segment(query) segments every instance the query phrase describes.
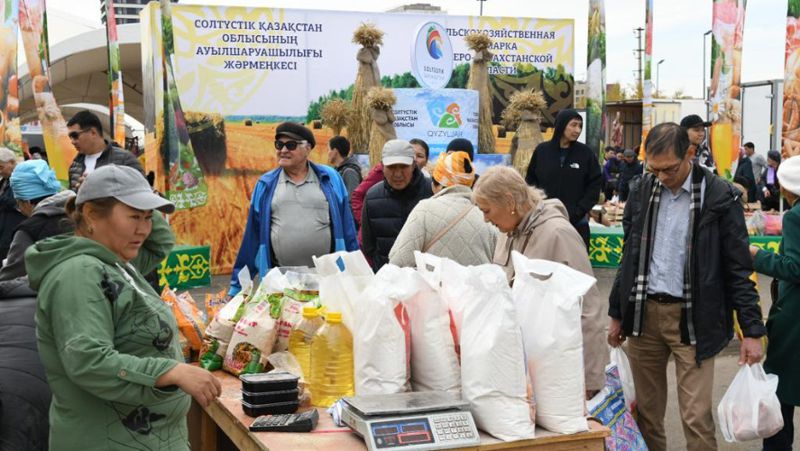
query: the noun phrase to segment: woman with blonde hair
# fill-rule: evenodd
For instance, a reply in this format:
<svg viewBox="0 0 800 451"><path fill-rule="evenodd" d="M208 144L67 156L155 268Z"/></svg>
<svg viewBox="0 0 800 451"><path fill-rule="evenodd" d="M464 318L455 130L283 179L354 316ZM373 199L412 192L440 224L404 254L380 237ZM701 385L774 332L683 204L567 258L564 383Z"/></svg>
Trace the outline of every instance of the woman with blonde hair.
<svg viewBox="0 0 800 451"><path fill-rule="evenodd" d="M422 201L411 212L389 254L390 263L404 267L415 266L414 251L420 251L447 258L463 265L477 265L490 263L497 238L496 229L483 221L482 215L470 200L471 188L476 176L469 155L463 151L440 154L432 173L432 183L433 197Z"/></svg>
<svg viewBox="0 0 800 451"><path fill-rule="evenodd" d="M477 183L472 198L484 215L485 220L497 226L501 233L495 249L493 262L503 267L512 284L514 277L514 270L511 258L512 251L517 251L529 258L547 260L560 263L594 277L584 241L569 221L566 209L558 199L547 199L543 191L528 186L520 174L512 168L496 166L486 171ZM582 305L582 325L584 348L585 382L587 399L592 397L605 386L605 368L609 354L605 343L604 324L607 307L595 284L584 298Z"/></svg>

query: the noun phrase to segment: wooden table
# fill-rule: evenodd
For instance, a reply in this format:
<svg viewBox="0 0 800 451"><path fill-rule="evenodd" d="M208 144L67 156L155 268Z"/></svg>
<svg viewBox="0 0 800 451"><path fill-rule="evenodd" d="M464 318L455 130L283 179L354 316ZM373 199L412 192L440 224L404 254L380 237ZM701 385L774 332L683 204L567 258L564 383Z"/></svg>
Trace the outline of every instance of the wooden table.
<svg viewBox="0 0 800 451"><path fill-rule="evenodd" d="M344 450L364 451L367 449L363 440L348 428L339 428L334 425L332 419L323 409L319 409L319 422L315 430L309 433L282 433L250 432L248 428L254 419L244 413L241 406L241 384L237 378L221 371L213 373L222 381L222 395L210 405L202 410L199 420L199 437L197 430L192 434L199 442L199 450L204 451L216 450L217 436L221 430L241 451L289 450L339 451ZM603 426L590 421L590 431L569 435L557 434L537 428L536 439L512 442L503 442L481 432L481 443L478 447L462 448L466 450L538 450L572 451L583 450L604 450L604 438L609 435L609 430Z"/></svg>

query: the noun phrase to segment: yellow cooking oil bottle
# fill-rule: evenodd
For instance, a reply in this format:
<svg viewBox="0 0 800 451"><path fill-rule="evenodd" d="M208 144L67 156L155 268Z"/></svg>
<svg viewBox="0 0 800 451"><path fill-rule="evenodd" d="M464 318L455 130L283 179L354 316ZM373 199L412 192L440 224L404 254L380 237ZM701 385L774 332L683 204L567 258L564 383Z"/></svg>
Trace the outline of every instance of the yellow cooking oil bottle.
<svg viewBox="0 0 800 451"><path fill-rule="evenodd" d="M353 342L351 333L342 322L341 312L334 312L330 311L326 313L324 325L318 329L313 338L311 345L311 375L310 379L311 387L312 405L319 407L328 407L341 397L354 396L354 375Z"/></svg>
<svg viewBox="0 0 800 451"><path fill-rule="evenodd" d="M314 335L317 331L324 323L323 319L318 308L314 307L303 307L302 314L302 319L295 326L290 333L288 340L288 351L295 356L301 368L303 377L307 383L310 381L311 355L311 345Z"/></svg>

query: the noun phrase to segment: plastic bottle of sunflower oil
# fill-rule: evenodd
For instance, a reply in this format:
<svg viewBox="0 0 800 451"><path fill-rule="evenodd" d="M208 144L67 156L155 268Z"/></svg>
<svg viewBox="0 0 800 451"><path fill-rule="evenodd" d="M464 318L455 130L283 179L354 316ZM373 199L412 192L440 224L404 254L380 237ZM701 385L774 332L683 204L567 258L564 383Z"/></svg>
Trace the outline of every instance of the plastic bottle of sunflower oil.
<svg viewBox="0 0 800 451"><path fill-rule="evenodd" d="M351 333L342 322L342 316L340 312L327 312L323 326L319 328L313 338L311 346L311 385L312 405L319 407L328 407L341 397L354 395L353 339Z"/></svg>

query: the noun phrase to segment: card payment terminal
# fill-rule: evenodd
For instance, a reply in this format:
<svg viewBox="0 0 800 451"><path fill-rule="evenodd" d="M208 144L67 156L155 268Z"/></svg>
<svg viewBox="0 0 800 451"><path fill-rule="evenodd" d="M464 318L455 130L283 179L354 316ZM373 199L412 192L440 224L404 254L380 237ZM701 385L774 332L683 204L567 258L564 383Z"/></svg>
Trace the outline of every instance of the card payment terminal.
<svg viewBox="0 0 800 451"><path fill-rule="evenodd" d="M363 437L370 451L399 449L411 451L447 449L474 446L481 442L467 402L458 399L446 392L438 391L381 395L360 396L345 398L342 419L349 427Z"/></svg>

